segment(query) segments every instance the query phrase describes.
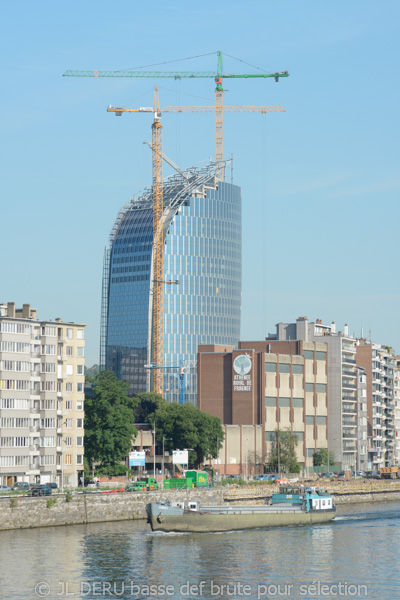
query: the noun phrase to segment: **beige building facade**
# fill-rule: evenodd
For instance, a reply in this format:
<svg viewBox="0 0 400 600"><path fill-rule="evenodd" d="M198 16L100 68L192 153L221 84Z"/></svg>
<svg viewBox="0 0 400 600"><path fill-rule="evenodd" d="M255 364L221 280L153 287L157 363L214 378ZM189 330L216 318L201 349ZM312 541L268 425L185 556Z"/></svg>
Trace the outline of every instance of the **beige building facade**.
<svg viewBox="0 0 400 600"><path fill-rule="evenodd" d="M19 310L13 302L7 304L0 304L0 480L2 484L11 485L19 481L47 483L55 482L61 487L77 486L83 470L84 446L84 405L85 325L65 322L58 318L53 321L37 321L36 310L25 304Z"/></svg>
<svg viewBox="0 0 400 600"><path fill-rule="evenodd" d="M248 472L250 461L256 465L255 471L263 472L263 465L267 464L274 447L276 429L289 430L297 436L297 459L304 469L310 469L313 465L313 456L318 450L328 447L327 437L328 425L328 396L327 347L325 343L307 342L265 342L239 342L239 348L216 346L199 346L198 361L198 407L205 412L220 418L226 429L226 442L218 457L222 473L243 473L243 456L247 456ZM251 427L251 431L243 431Z"/></svg>

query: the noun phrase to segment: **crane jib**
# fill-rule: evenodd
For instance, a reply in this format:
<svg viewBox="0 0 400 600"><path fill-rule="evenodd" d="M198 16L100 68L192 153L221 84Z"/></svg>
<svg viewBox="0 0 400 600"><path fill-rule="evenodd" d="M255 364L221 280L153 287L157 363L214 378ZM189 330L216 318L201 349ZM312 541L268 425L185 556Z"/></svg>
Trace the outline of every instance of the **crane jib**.
<svg viewBox="0 0 400 600"><path fill-rule="evenodd" d="M67 70L62 76L81 77L92 77L139 78L172 78L176 79L187 78L212 78L221 77L226 79L233 78L266 78L271 77L273 78L288 77L290 72L284 71L276 73L246 74L235 74L227 73L220 75L214 72L172 72L126 71L109 71L87 70Z"/></svg>

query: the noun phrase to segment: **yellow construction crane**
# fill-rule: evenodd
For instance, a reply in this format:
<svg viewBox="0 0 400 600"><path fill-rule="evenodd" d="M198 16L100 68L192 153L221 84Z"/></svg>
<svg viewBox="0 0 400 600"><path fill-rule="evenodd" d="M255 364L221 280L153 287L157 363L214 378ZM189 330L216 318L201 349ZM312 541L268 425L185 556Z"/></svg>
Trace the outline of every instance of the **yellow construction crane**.
<svg viewBox="0 0 400 600"><path fill-rule="evenodd" d="M179 283L175 281L163 281L163 191L162 160L162 130L161 119L162 113L191 113L236 112L251 113L258 112L264 114L271 112L286 112L281 106L218 106L165 106L160 110L158 90L156 85L154 93L153 107L142 107L134 109L108 106L107 112L113 112L116 116L120 116L124 113L154 113L154 120L152 127L152 184L153 206L153 300L152 323L152 364L158 367L153 369L153 392L163 394L163 374L162 370L164 354L163 349L163 284ZM217 161L217 173L222 173L222 163Z"/></svg>

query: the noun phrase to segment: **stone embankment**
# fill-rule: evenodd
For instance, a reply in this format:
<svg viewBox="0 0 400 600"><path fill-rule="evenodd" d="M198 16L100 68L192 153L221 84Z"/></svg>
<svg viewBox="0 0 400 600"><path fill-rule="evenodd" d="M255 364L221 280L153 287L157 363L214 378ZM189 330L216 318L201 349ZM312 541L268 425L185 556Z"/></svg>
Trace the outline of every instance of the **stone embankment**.
<svg viewBox="0 0 400 600"><path fill-rule="evenodd" d="M306 485L319 485L323 490L327 491L333 495L335 504L342 504L383 501L400 500L400 481L395 481L385 480L381 481L359 480L353 480L351 481L339 481L323 483L324 482L306 482ZM249 503L257 501L261 502L271 497L273 493L278 491L278 485L253 486L245 486L227 490L224 496L224 501L232 503Z"/></svg>
<svg viewBox="0 0 400 600"><path fill-rule="evenodd" d="M59 494L48 497L1 497L0 502L0 530L91 523L123 520L142 519L146 518L145 507L147 503L153 501L198 499L203 505L222 504L224 500L224 488L215 488L202 490L198 489L174 491L170 490L150 492L126 492L114 493L98 491L89 493L78 493L73 495Z"/></svg>
<svg viewBox="0 0 400 600"><path fill-rule="evenodd" d="M219 505L225 502L241 504L263 504L279 487L275 485L259 485L255 486L241 486L225 488L221 487L211 489L171 490L149 492L115 493L100 491L89 493L78 493L73 495L59 494L48 497L33 498L27 497L0 497L0 530L92 523L111 521L141 519L146 518L145 509L146 504L153 501L198 499L202 505ZM334 495L335 504L400 500L400 481L390 481L364 482L353 481L328 483L320 486ZM307 481L308 486L313 484Z"/></svg>

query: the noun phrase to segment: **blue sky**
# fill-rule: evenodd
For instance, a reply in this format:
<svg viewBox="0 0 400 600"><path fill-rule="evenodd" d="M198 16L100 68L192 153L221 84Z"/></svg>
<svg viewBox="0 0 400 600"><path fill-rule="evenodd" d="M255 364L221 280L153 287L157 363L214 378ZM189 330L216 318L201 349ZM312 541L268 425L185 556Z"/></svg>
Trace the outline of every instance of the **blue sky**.
<svg viewBox="0 0 400 600"><path fill-rule="evenodd" d="M117 119L106 111L108 104L133 108L152 105L153 85L160 84L160 105L214 104L213 80L94 79L61 77L66 69L121 70L208 54L219 50L244 62L224 56L224 71L256 73L246 62L271 72L289 69L290 77L276 84L272 79L225 81L225 104L285 106L287 113L226 115L224 119L224 155L234 155L234 182L243 188L243 280L242 339L263 339L277 321L291 321L302 315L344 325L357 335L371 331L374 341L400 349L398 247L400 173L398 168L399 96L399 2L388 0L284 1L159 2L147 3L122 0L116 5L100 0L3 3L0 23L1 69L0 119L1 135L1 301L27 302L38 309L40 318L69 320L87 324L87 365L98 361L102 260L110 229L120 207L151 182L151 154L142 141L151 139L151 115L125 115ZM207 161L215 152L214 115L163 115L164 152L182 167ZM151 68L155 70L216 70L216 54Z"/></svg>

